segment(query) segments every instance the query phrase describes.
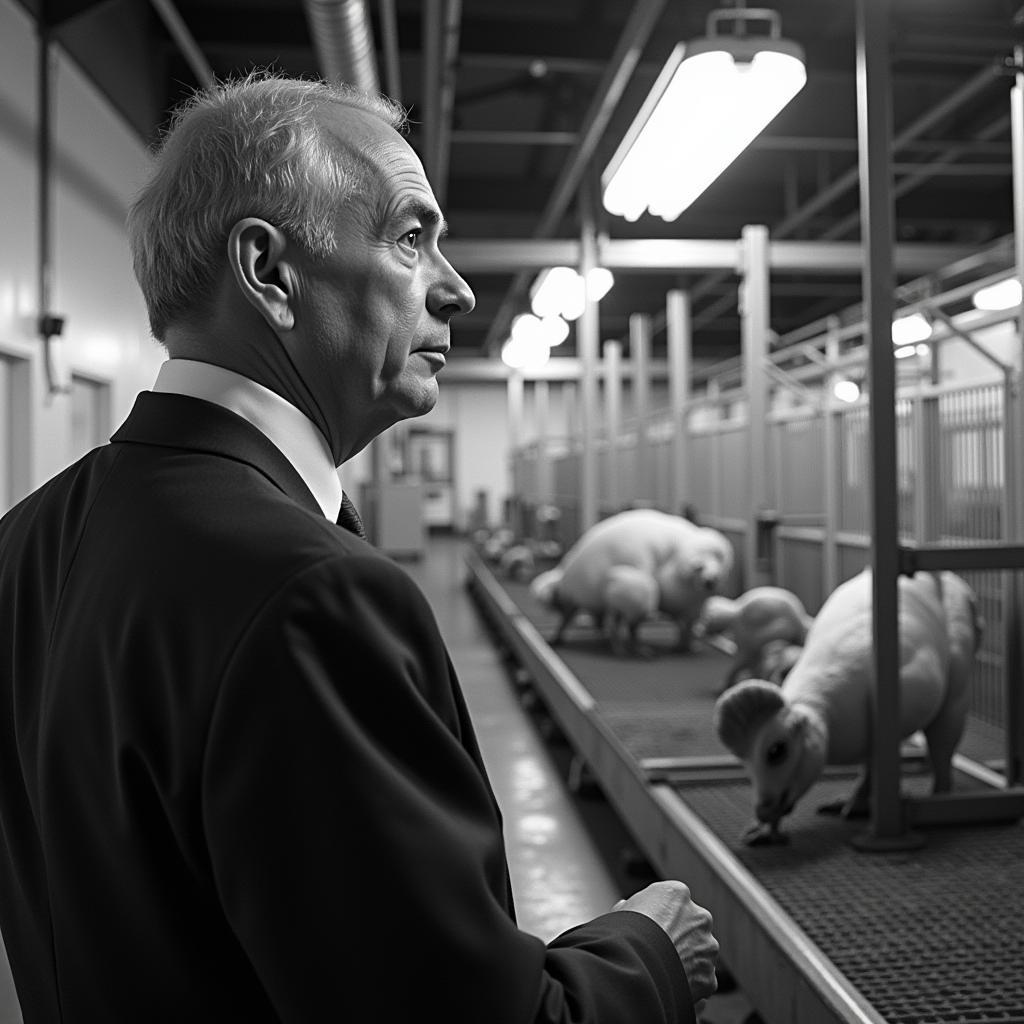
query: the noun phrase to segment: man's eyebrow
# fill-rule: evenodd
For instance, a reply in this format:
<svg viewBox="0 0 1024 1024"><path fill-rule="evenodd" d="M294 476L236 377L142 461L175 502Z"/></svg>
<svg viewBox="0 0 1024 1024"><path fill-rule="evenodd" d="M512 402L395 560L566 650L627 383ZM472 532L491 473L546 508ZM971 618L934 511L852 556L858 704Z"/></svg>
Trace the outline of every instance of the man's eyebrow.
<svg viewBox="0 0 1024 1024"><path fill-rule="evenodd" d="M410 216L415 217L427 225L434 226L439 226L439 237L442 239L446 237L448 232L448 224L436 208L419 199L410 199L400 204L394 215L395 219Z"/></svg>

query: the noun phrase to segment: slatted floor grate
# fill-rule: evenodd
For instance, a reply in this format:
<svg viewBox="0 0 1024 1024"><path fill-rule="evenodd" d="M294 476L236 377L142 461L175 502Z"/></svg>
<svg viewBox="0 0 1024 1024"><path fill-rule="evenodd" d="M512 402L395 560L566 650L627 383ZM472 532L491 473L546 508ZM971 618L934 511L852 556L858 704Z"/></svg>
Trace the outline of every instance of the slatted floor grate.
<svg viewBox="0 0 1024 1024"><path fill-rule="evenodd" d="M750 784L744 781L688 784L680 790L685 799L782 907L889 1024L1024 1024L1024 827L1020 824L929 828L925 848L905 853L859 853L849 841L865 824L816 814L816 806L848 796L854 776L823 779L808 793L784 826L791 837L788 846L751 848L742 844L742 833L753 820ZM685 656L670 651L671 633L655 630L650 636L660 655L646 662L612 657L594 630L583 624L557 652L597 700L603 718L635 757L679 757L724 752L710 730L711 711L727 659L706 652ZM554 630L555 616L532 601L524 585L506 584L511 596L546 636ZM999 737L990 730L969 735L960 749L981 762L1000 757ZM906 776L904 790L922 796L931 785L928 776ZM960 776L957 788L973 784Z"/></svg>
<svg viewBox="0 0 1024 1024"><path fill-rule="evenodd" d="M820 781L805 797L785 826L791 841L786 847L745 847L739 838L752 819L750 788L745 782L685 786L682 795L767 891L890 1024L1024 1024L1024 828L1020 824L926 829L926 846L913 852L864 854L851 847L850 838L865 827L862 823L823 816L815 811L819 804L844 797L853 779ZM917 794L928 792L927 777L904 779L904 790Z"/></svg>

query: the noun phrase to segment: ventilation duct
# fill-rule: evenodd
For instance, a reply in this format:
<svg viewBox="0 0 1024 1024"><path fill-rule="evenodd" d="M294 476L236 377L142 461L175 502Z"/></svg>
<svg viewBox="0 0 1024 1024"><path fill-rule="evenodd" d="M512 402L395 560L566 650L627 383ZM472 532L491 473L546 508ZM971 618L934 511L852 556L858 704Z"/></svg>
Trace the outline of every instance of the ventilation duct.
<svg viewBox="0 0 1024 1024"><path fill-rule="evenodd" d="M334 83L345 82L366 92L377 94L380 90L371 23L366 0L304 0L306 16L321 72L325 79Z"/></svg>

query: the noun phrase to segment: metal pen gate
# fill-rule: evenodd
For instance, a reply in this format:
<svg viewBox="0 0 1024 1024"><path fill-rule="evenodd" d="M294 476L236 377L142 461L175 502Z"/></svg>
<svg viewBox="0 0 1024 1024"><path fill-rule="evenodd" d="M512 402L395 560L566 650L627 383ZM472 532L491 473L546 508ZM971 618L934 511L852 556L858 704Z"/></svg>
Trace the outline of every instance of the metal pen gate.
<svg viewBox="0 0 1024 1024"><path fill-rule="evenodd" d="M768 555L770 579L798 594L813 613L833 588L869 563L869 418L866 400L847 405L824 397L819 404L804 402L773 410L761 429L768 431L768 477L775 516ZM991 383L938 385L919 383L897 395L898 515L902 543L958 546L1003 540L1008 497L1005 434L1013 391L1008 381ZM746 530L749 480L745 470L751 438L741 394L734 391L696 400L689 411L688 499L704 523L723 531L741 552ZM663 410L643 424L633 423L617 438L598 438L599 503L601 515L640 505L667 509L671 416ZM580 454L572 438L536 441L513 455L515 489L523 532L530 535L534 509L551 502L561 509L560 540L567 547L579 534ZM1003 573L964 572L975 591L987 626L972 688L972 717L997 728L1005 722L1002 673L1004 664ZM648 467L637 466L637 431L646 429ZM747 586L738 573L731 588L738 593ZM550 464L547 485L537 464Z"/></svg>

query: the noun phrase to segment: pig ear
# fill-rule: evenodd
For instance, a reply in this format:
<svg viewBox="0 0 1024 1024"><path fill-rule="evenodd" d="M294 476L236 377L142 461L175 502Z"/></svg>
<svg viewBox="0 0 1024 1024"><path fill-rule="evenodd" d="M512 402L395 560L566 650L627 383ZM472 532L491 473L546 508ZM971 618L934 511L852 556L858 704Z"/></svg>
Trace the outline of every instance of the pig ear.
<svg viewBox="0 0 1024 1024"><path fill-rule="evenodd" d="M758 680L748 680L730 688L717 700L714 711L714 723L717 734L724 745L739 758L745 759L755 736L762 725L786 706L779 688L769 683Z"/></svg>

